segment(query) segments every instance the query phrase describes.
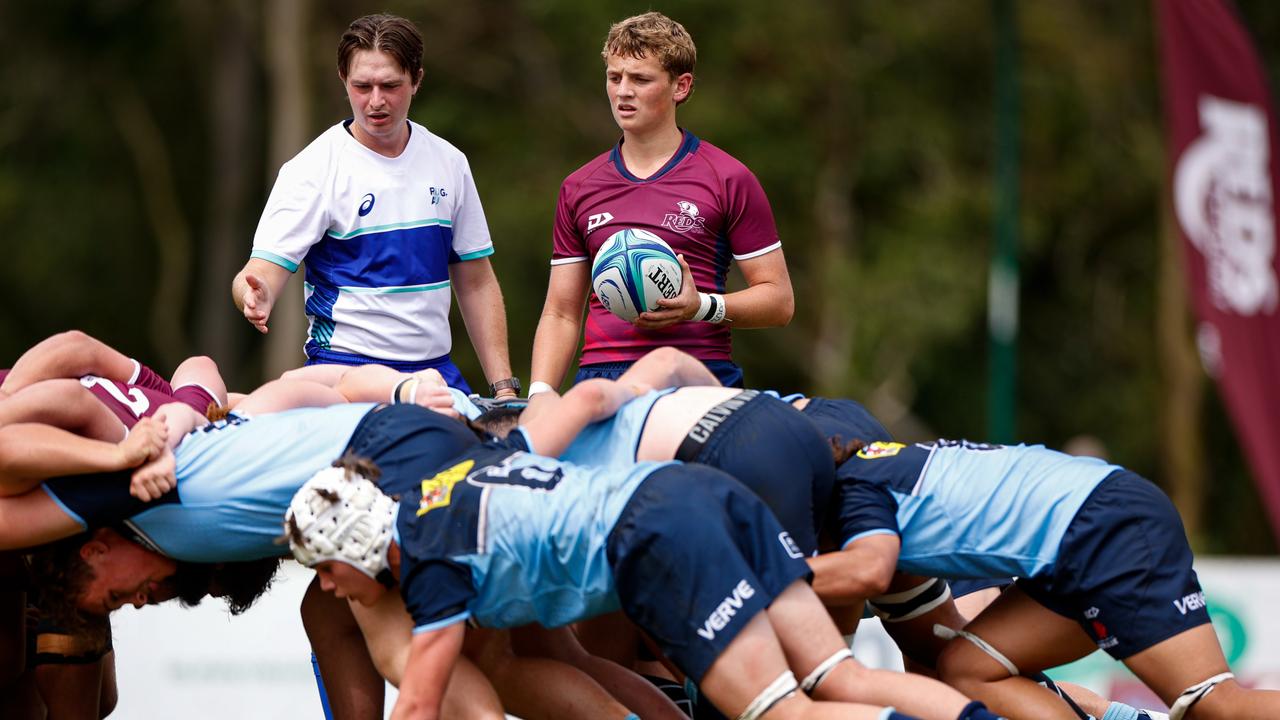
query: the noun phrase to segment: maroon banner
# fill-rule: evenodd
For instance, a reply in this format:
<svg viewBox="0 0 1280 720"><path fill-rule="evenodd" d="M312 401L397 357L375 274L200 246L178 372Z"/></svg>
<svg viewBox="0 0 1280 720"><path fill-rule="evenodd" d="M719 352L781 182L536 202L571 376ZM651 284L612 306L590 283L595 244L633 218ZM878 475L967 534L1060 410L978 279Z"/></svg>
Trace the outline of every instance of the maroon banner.
<svg viewBox="0 0 1280 720"><path fill-rule="evenodd" d="M1178 225L1185 242L1189 289L1198 320L1197 341L1206 369L1216 379L1276 533L1280 538L1280 330L1275 243L1276 127L1265 74L1234 6L1226 0L1157 0L1173 204Z"/></svg>

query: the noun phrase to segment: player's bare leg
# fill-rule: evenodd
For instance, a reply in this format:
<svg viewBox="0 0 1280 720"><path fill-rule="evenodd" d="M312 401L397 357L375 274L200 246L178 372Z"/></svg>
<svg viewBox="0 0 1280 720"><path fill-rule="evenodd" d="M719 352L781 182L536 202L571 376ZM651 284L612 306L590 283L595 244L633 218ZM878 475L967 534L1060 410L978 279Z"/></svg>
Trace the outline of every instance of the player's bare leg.
<svg viewBox="0 0 1280 720"><path fill-rule="evenodd" d="M587 652L569 627L551 629L531 625L511 631L512 643L520 656L534 655L550 658L570 665L585 673L628 708L646 720L681 720L686 717L673 702L655 686L627 668L614 662ZM621 618L630 626L630 622L618 613Z"/></svg>
<svg viewBox="0 0 1280 720"><path fill-rule="evenodd" d="M1188 689L1230 672L1212 625L1204 624L1176 635L1124 660L1124 664L1170 707ZM1280 692L1269 690L1255 690L1243 688L1233 679L1223 679L1191 706L1185 717L1189 720L1260 720L1280 717Z"/></svg>
<svg viewBox="0 0 1280 720"><path fill-rule="evenodd" d="M25 422L45 424L60 428L77 435L106 442L119 442L128 432L121 420L76 379L57 379L41 381L28 386L0 401L0 426Z"/></svg>
<svg viewBox="0 0 1280 720"><path fill-rule="evenodd" d="M596 718L618 720L626 719L632 711L588 675L570 664L545 657L518 656L512 650L510 632L481 628L467 628L464 655L472 659L494 686L506 710L526 720L592 720ZM650 716L637 712L647 720Z"/></svg>
<svg viewBox="0 0 1280 720"><path fill-rule="evenodd" d="M1098 648L1076 621L1057 614L1034 601L1016 586L1008 589L965 628L999 652L1021 672L1027 673L1065 664L1091 653ZM943 680L967 695L984 702L993 711L1015 720L1075 720L1076 714L1057 695L1030 679L1014 675L990 654L965 638L956 638L947 643L938 659L937 668Z"/></svg>
<svg viewBox="0 0 1280 720"><path fill-rule="evenodd" d="M751 618L710 667L699 684L700 691L728 718L740 717L755 702L758 709L774 702L762 716L768 720L819 720L840 718L848 720L875 720L881 716L881 708L868 705L814 701L797 689L789 694L769 693L768 689L789 674L788 662L767 612L760 612Z"/></svg>
<svg viewBox="0 0 1280 720"><path fill-rule="evenodd" d="M367 649L364 638L347 602L321 590L318 579L313 579L303 598L301 611L304 627L317 660L334 720L370 720L383 718L385 681L375 667Z"/></svg>
<svg viewBox="0 0 1280 720"><path fill-rule="evenodd" d="M869 669L850 657L833 665L812 695L818 699L897 707L900 711L926 719L954 720L970 702L969 698L940 682L927 678L895 672ZM807 677L822 664L847 646L811 587L806 582L796 581L774 600L767 610L789 664L799 678Z"/></svg>
<svg viewBox="0 0 1280 720"><path fill-rule="evenodd" d="M198 385L211 393L219 406L226 405L228 401L226 385L215 362L207 356L193 356L183 361L174 371L169 382L174 389L189 385Z"/></svg>

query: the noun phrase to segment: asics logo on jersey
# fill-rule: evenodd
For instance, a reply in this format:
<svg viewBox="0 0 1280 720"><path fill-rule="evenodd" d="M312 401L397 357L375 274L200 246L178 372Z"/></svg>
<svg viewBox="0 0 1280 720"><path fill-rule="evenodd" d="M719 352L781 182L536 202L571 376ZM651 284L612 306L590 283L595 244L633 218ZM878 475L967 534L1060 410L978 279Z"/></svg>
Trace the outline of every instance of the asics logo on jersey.
<svg viewBox="0 0 1280 720"><path fill-rule="evenodd" d="M358 209L358 215L364 217L370 213L375 203L375 196L371 193L364 195L362 201Z"/></svg>
<svg viewBox="0 0 1280 720"><path fill-rule="evenodd" d="M705 231L705 218L699 216L699 208L693 203L687 200L676 202L678 212L665 214L661 226L683 234L697 230Z"/></svg>
<svg viewBox="0 0 1280 720"><path fill-rule="evenodd" d="M447 191L443 188L430 187L429 192L432 198L431 203L433 205L438 205L442 198L448 197Z"/></svg>
<svg viewBox="0 0 1280 720"><path fill-rule="evenodd" d="M589 215L586 233L589 234L599 227L611 221L613 217L610 213L606 212Z"/></svg>
<svg viewBox="0 0 1280 720"><path fill-rule="evenodd" d="M1173 600L1173 603L1182 615L1186 615L1190 611L1197 610L1205 607L1206 603L1204 591L1200 591L1189 594L1180 599Z"/></svg>
<svg viewBox="0 0 1280 720"><path fill-rule="evenodd" d="M703 627L697 629L697 633L707 640L714 640L717 633L729 624L737 613L743 606L745 601L755 595L755 589L743 578L735 587L732 593L723 600L710 614L705 621Z"/></svg>

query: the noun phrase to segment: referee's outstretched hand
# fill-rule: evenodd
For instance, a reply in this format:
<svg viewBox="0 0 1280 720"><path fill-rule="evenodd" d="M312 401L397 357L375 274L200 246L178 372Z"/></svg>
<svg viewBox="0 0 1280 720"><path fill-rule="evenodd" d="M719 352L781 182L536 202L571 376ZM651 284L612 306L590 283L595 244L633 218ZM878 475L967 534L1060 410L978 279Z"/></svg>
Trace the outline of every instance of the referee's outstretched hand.
<svg viewBox="0 0 1280 720"><path fill-rule="evenodd" d="M263 334L269 333L267 323L272 309L273 301L270 288L263 279L252 273L245 273L244 278L248 288L243 295L243 312L246 319Z"/></svg>

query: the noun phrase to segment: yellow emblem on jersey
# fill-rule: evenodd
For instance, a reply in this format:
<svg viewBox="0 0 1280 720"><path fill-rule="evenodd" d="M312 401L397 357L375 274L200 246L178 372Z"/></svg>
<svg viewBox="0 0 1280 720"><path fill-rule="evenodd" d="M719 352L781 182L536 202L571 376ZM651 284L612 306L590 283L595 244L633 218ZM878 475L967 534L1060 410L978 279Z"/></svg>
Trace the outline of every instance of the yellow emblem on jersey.
<svg viewBox="0 0 1280 720"><path fill-rule="evenodd" d="M895 456L906 446L902 443L877 441L860 449L856 454L860 459L874 459Z"/></svg>
<svg viewBox="0 0 1280 720"><path fill-rule="evenodd" d="M422 496L419 509L415 515L422 516L432 510L450 505L453 487L467 475L474 465L474 460L467 460L441 472L429 479L421 481Z"/></svg>

